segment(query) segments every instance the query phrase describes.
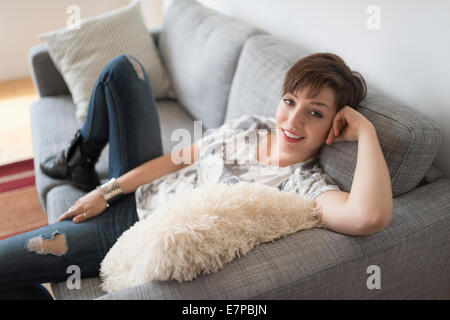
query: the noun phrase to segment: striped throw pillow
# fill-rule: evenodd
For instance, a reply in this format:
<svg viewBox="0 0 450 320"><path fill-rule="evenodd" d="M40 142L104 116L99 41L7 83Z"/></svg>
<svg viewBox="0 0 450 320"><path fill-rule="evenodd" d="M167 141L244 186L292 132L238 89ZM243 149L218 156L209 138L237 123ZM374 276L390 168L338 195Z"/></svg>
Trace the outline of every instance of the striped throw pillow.
<svg viewBox="0 0 450 320"><path fill-rule="evenodd" d="M86 118L89 99L96 80L108 62L116 56L122 54L130 54L138 59L142 63L150 81L155 98L175 98L169 76L159 57L155 44L146 27L141 12L141 0L136 0L125 6L101 15L80 20L77 28L69 27L40 34L39 38L47 44L50 56L64 79L71 93L76 109L76 117L83 122Z"/></svg>

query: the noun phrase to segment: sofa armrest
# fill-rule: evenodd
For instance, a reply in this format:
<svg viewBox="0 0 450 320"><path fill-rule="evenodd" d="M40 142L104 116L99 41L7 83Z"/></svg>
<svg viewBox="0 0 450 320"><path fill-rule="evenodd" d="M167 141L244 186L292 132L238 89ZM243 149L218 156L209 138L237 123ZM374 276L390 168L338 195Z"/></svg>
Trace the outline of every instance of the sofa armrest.
<svg viewBox="0 0 450 320"><path fill-rule="evenodd" d="M48 47L44 44L39 44L32 47L29 52L28 59L32 79L36 89L41 97L71 94L60 72L58 71L49 54Z"/></svg>
<svg viewBox="0 0 450 320"><path fill-rule="evenodd" d="M97 299L214 299L387 299L446 299L450 298L450 273L444 271L450 269L450 179L442 178L431 183L415 189L394 199L394 214L391 223L381 231L374 234L362 236L350 236L319 228L301 231L270 243L264 243L253 249L246 255L234 260L216 273L198 276L195 280L181 283L174 281L154 281L102 296ZM371 266L379 267L381 281L379 289L369 289L367 285L373 272Z"/></svg>

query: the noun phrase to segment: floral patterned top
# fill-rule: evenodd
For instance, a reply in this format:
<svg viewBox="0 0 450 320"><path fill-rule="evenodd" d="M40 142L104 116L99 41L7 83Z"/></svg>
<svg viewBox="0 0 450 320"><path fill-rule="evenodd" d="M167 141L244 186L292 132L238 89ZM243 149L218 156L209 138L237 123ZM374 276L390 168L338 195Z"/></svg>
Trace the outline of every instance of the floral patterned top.
<svg viewBox="0 0 450 320"><path fill-rule="evenodd" d="M158 178L147 184L139 186L135 193L137 210L139 219L145 219L152 211L168 201L173 194L205 184L225 183L232 184L242 181L264 184L276 187L281 191L293 191L306 196L313 200L324 191L333 190L340 190L337 184L319 167L317 154L314 158L284 167L278 167L260 162L256 159L258 142L271 130L276 128L275 118L253 115L244 115L225 123L211 133L210 130L200 139L196 143L200 151L199 159L192 164L181 169Z"/></svg>

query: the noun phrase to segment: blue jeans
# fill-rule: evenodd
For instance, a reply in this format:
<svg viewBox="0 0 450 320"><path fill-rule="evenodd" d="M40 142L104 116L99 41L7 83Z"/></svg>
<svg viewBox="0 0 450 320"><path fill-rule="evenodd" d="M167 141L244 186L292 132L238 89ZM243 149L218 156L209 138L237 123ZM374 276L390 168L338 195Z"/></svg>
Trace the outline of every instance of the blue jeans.
<svg viewBox="0 0 450 320"><path fill-rule="evenodd" d="M101 262L107 253L122 233L128 229L138 220L134 192L111 205L101 214L84 222L75 224L70 220L65 220L0 241L0 299L47 299L52 297L39 283L68 281L74 273L71 265L79 268L81 278L98 276ZM158 112L148 77L139 61L131 55L118 55L107 64L95 83L89 102L87 116L82 128L81 134L85 140L93 140L102 149L109 141L109 177L118 177L147 161L163 155ZM49 250L45 253L34 250L31 244L37 237L46 241L64 240L67 251L63 252Z"/></svg>

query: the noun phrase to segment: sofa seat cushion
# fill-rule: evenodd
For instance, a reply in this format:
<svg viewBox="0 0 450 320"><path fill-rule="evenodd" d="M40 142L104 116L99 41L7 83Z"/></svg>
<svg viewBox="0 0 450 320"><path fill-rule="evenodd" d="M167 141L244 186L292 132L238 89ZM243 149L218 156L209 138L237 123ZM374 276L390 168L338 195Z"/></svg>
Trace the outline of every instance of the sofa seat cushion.
<svg viewBox="0 0 450 320"><path fill-rule="evenodd" d="M448 249L450 220L449 209L450 179L439 179L434 182L394 199L394 215L390 224L383 230L374 234L359 236L350 236L321 228L316 228L295 233L273 242L261 244L245 255L227 264L217 273L200 275L193 281L178 283L174 280L168 281L153 281L98 298L101 299L179 299L200 300L204 299L217 300L230 299L234 300L319 299L444 299L449 297L450 273L443 271L449 260ZM370 290L367 285L369 277L374 272L369 266L378 266L381 271L381 290Z"/></svg>
<svg viewBox="0 0 450 320"><path fill-rule="evenodd" d="M91 300L105 295L105 292L100 288L101 280L99 277L93 277L89 278L82 278L80 281L80 289L68 289L67 283L65 281L56 283L51 283L51 287L54 294L56 300Z"/></svg>
<svg viewBox="0 0 450 320"><path fill-rule="evenodd" d="M205 128L215 128L223 123L227 99L239 56L245 40L251 35L261 31L252 26L231 17L218 13L194 0L180 0L172 2L166 13L163 27L159 36L160 51L165 65L170 76L177 99L187 110L193 119L203 119Z"/></svg>
<svg viewBox="0 0 450 320"><path fill-rule="evenodd" d="M50 190L57 186L70 184L68 180L53 179L42 172L39 166L40 161L66 148L77 129L82 127L82 123L77 119L73 111L74 105L70 95L54 96L44 97L34 102L31 107L32 142L33 146L36 187L37 191L43 210L47 212L47 195ZM194 136L194 122L186 112L179 105L176 100L170 99L164 100L157 100L157 107L160 119L162 141L164 154L166 154L180 143L177 141L171 141L171 135L174 129L183 128L188 130L193 140ZM96 165L96 169L102 182L105 182L109 176L108 166L109 156L109 144L107 144L103 150Z"/></svg>
<svg viewBox="0 0 450 320"><path fill-rule="evenodd" d="M366 97L356 109L370 121L374 124L390 173L394 197L412 190L420 183L429 170L443 139L443 132L435 123L422 114L411 108L398 104L375 90L368 85L368 92ZM293 45L286 43L271 35L255 35L248 39L242 51L238 64L235 77L231 88L225 122L245 114L257 114L267 116L274 116L281 97L281 93L285 75L291 65L309 53ZM330 146L324 144L319 153L319 159L320 165L324 170L339 186L342 191L350 192L357 160L358 142L337 142Z"/></svg>
<svg viewBox="0 0 450 320"><path fill-rule="evenodd" d="M450 183L449 179L438 179L434 183L418 188L407 194L397 197L394 201L395 214L391 223L382 231L372 235L356 236L349 236L319 228L298 232L276 241L261 244L244 256L238 258L223 267L220 272L202 275L192 281L178 283L174 280L166 281L154 281L107 295L100 288L100 277L81 279L81 290L69 290L65 282L53 283L52 288L57 299L91 299L97 297L101 299L350 299L393 298L443 296L448 292L448 285L444 286L439 280L441 275L432 271L445 262L443 248L448 240L448 230L450 219L448 214ZM368 290L366 284L368 275L367 268L371 265L379 265L387 280L383 290ZM57 192L51 191L52 202L59 203L61 208L69 203L71 186L65 186ZM418 284L411 286L406 273L418 274ZM429 287L429 293L422 291L424 287ZM57 196L65 201L56 201ZM339 273L344 277L335 277ZM443 254L436 254L440 249ZM435 204L431 209L429 203Z"/></svg>
<svg viewBox="0 0 450 320"><path fill-rule="evenodd" d="M431 279L432 270L443 261L442 256L435 254L444 246L450 221L447 213L450 184L449 179L438 179L433 183L417 189L394 200L395 215L390 225L381 232L371 235L351 237L319 228L295 233L277 241L262 244L244 256L226 265L220 272L200 276L194 281L185 282L180 284L175 281L154 281L107 296L100 288L100 277L81 279L81 290L69 290L65 282L53 283L52 288L57 299L92 299L98 297L102 299L288 299L352 299L389 297L396 299L407 296L438 297L449 291L440 281L437 272ZM386 277L394 280L386 282L388 286L381 291L367 290L366 283L368 276L366 270L372 264L378 265L387 272ZM50 193L53 202L57 196L66 200L58 201L60 208L64 207L75 193L69 190L70 186L64 186L65 190ZM405 273L419 274L420 285L411 286ZM349 275L344 279L336 276L337 269L344 275ZM429 287L429 293L420 290L424 287ZM428 203L435 203L431 211ZM198 290L199 286L206 290Z"/></svg>

